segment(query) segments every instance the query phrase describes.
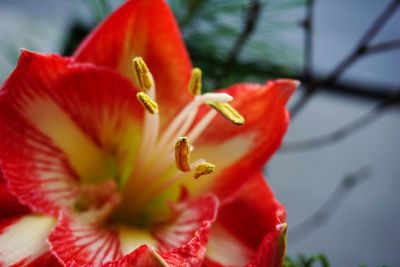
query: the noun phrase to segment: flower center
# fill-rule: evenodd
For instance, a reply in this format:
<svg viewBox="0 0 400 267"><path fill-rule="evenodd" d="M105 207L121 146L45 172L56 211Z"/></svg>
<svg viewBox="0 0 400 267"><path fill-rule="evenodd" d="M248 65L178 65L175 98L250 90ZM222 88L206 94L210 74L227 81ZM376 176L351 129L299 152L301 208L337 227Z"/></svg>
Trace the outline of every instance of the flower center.
<svg viewBox="0 0 400 267"><path fill-rule="evenodd" d="M139 147L131 176L119 184L121 200L117 201L111 216L116 222L137 226L146 227L163 222L169 218L169 211L166 200L174 201L179 195L179 184L183 183L182 179L186 178L187 174L192 172L194 178L214 172L215 166L204 159L198 159L192 160L190 156L196 142L218 112L233 123L239 125L244 124L244 119L228 102L233 99L230 95L223 93L209 93L201 94L201 70L196 68L192 72L189 88L194 97L192 101L186 105L165 129L161 130L158 105L156 101L156 87L153 77L142 58L133 59L134 83L140 88L141 92L137 93L137 99L146 110L144 117L144 122L141 142ZM194 123L199 108L204 103L213 108L202 117L198 123Z"/></svg>

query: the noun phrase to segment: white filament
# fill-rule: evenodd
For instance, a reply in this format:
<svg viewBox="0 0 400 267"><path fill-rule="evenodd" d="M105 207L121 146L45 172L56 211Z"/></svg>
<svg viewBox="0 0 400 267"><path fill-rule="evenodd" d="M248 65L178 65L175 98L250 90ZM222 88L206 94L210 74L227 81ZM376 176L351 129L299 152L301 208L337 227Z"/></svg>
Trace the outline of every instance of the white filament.
<svg viewBox="0 0 400 267"><path fill-rule="evenodd" d="M146 112L144 120L144 126L142 136L142 140L136 160L135 179L141 179L141 188L145 189L150 188L154 181L165 174L174 162L174 146L177 139L182 136L187 136L192 144L195 143L217 114L215 110L211 110L189 131L192 126L198 112L200 105L208 101L227 102L232 101L233 97L225 93L207 93L196 97L182 109L180 113L177 115L164 132L159 134L159 124L160 120L158 114L152 115ZM183 177L186 173L176 170L163 179L163 183L150 191L145 190L138 193L147 199L165 190L174 183ZM152 87L147 94L155 101L155 87ZM198 159L191 164L192 169L196 167L199 163L205 162L205 159Z"/></svg>

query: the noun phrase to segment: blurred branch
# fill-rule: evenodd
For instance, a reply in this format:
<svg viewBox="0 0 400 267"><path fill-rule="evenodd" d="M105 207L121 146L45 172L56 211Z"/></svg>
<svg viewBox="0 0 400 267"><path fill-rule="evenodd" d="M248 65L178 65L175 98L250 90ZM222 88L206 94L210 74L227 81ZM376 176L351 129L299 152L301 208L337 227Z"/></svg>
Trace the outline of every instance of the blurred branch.
<svg viewBox="0 0 400 267"><path fill-rule="evenodd" d="M218 77L222 77L228 75L229 73L237 62L237 60L242 50L247 42L249 38L255 30L261 11L261 2L258 0L250 0L250 3L247 12L242 31L241 32L235 42L228 54L225 64L225 66L218 75ZM220 85L218 84L214 87L218 88ZM217 83L218 83L220 79L216 79Z"/></svg>
<svg viewBox="0 0 400 267"><path fill-rule="evenodd" d="M311 216L307 218L302 222L295 226L291 228L288 235L290 239L290 245L300 241L319 228L326 224L329 218L336 212L343 202L346 197L356 188L361 182L366 180L370 175L370 170L366 167L364 167L355 172L345 176L337 186L330 196L323 203Z"/></svg>
<svg viewBox="0 0 400 267"><path fill-rule="evenodd" d="M327 78L326 77L327 82L337 80L345 70L351 66L354 62L362 56L369 53L368 45L371 40L387 22L395 12L400 4L400 0L392 0L384 10L367 30L361 38L353 51L340 63L337 66Z"/></svg>
<svg viewBox="0 0 400 267"><path fill-rule="evenodd" d="M390 99L397 99L400 90L396 88L392 88L380 85L375 85L362 83L355 81L349 80L351 81L336 81L329 84L324 84L324 91L328 91L334 93L339 93L345 95L372 100L382 101L386 101ZM316 80L316 84L320 84L319 80Z"/></svg>
<svg viewBox="0 0 400 267"><path fill-rule="evenodd" d="M303 22L304 32L305 30L304 47L304 80L307 81L307 84L312 84L313 71L312 66L312 61L313 39L313 32L314 4L314 0L307 0L306 7L306 16Z"/></svg>
<svg viewBox="0 0 400 267"><path fill-rule="evenodd" d="M182 19L181 17L180 23L180 27L181 31L185 31L185 29L187 26L195 16L199 9L200 10L203 5L207 3L208 0L192 0L190 1L184 1L182 4L186 5L186 10L185 14Z"/></svg>
<svg viewBox="0 0 400 267"><path fill-rule="evenodd" d="M400 39L397 39L395 40L384 42L367 47L367 52L370 54L374 53L381 52L394 49L399 49L400 47Z"/></svg>
<svg viewBox="0 0 400 267"><path fill-rule="evenodd" d="M256 28L256 24L258 20L261 9L261 4L259 0L251 0L247 13L245 21L242 32L241 32L229 53L226 63L226 66L230 66L232 64L236 63L238 57L244 46L249 38Z"/></svg>
<svg viewBox="0 0 400 267"><path fill-rule="evenodd" d="M381 29L398 8L400 4L400 0L392 0L389 4L370 26L361 38L353 51L338 64L327 78L317 84L313 82L310 83L308 78L304 76L304 91L298 101L294 103L291 109L291 113L292 117L295 117L317 91L328 85L335 83L344 72L360 58L370 53L375 53L379 51L383 51L387 49L388 43L383 46L378 45L378 49L374 46L367 47L371 40ZM393 47L393 43L389 45ZM307 42L306 45L310 45Z"/></svg>
<svg viewBox="0 0 400 267"><path fill-rule="evenodd" d="M335 131L328 134L300 141L296 141L283 144L279 152L289 153L292 152L302 152L307 150L314 149L329 145L340 141L356 133L364 128L369 125L380 117L386 110L394 105L398 105L400 101L400 94L397 94L396 97L391 97L375 106L375 107L360 117L351 122Z"/></svg>

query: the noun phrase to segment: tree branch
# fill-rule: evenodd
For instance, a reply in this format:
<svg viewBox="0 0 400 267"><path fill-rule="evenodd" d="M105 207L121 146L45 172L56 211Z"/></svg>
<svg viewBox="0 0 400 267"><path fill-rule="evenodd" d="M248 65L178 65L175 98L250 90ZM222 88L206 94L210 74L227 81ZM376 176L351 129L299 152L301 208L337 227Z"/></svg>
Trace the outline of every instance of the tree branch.
<svg viewBox="0 0 400 267"><path fill-rule="evenodd" d="M247 42L249 38L255 30L261 11L261 4L260 0L250 0L250 3L247 12L242 31L241 32L235 42L228 54L224 67L221 71L216 77L217 85L214 87L219 88L219 82L221 77L228 75L236 63L241 52Z"/></svg>
<svg viewBox="0 0 400 267"><path fill-rule="evenodd" d="M315 212L309 217L297 225L289 229L288 237L290 241L289 244L293 245L297 242L301 241L311 233L326 224L329 219L338 210L345 199L360 183L361 182L366 180L370 175L370 170L366 167L364 167L355 172L345 176L337 186L331 194Z"/></svg>
<svg viewBox="0 0 400 267"><path fill-rule="evenodd" d="M306 15L304 21L302 25L303 26L305 35L304 40L304 78L302 79L303 83L302 84L303 92L299 100L291 107L290 111L292 118L298 114L298 113L308 101L312 95L315 88L314 81L314 77L312 65L312 57L313 41L314 7L314 0L307 0L306 5Z"/></svg>
<svg viewBox="0 0 400 267"><path fill-rule="evenodd" d="M400 47L400 39L395 39L397 40L393 40L373 45L367 47L367 50L368 54L376 53L394 49L399 49Z"/></svg>
<svg viewBox="0 0 400 267"><path fill-rule="evenodd" d="M305 31L304 46L304 77L307 82L312 84L313 70L312 62L313 56L312 58L313 42L313 34L314 4L314 0L307 0L306 5L306 16L303 23L304 33Z"/></svg>
<svg viewBox="0 0 400 267"><path fill-rule="evenodd" d="M370 124L379 118L388 108L400 103L399 94L395 97L392 97L378 104L374 108L358 118L344 126L333 132L328 134L300 141L295 141L283 144L279 152L288 153L299 152L303 152L308 150L320 148L340 141L356 133Z"/></svg>
<svg viewBox="0 0 400 267"><path fill-rule="evenodd" d="M333 81L338 79L345 70L352 65L355 61L368 52L367 48L370 41L379 31L386 23L389 19L395 12L400 4L400 0L393 0L389 4L368 29L361 38L353 51L340 63L337 66L332 72L326 79L329 82Z"/></svg>
<svg viewBox="0 0 400 267"><path fill-rule="evenodd" d="M305 90L304 92L297 102L295 102L290 110L293 119L299 112L308 102L313 96L313 95L323 87L327 85L336 83L336 82L343 73L346 70L361 57L370 53L381 51L383 51L388 48L386 43L383 47L379 45L377 49L375 46L367 47L370 41L379 31L385 24L398 8L400 4L400 0L393 0L389 4L384 10L376 19L367 30L361 38L353 51L338 64L327 78L317 84L313 82L314 83L309 84L307 77L305 77L304 81L304 85ZM393 47L393 43L389 45Z"/></svg>

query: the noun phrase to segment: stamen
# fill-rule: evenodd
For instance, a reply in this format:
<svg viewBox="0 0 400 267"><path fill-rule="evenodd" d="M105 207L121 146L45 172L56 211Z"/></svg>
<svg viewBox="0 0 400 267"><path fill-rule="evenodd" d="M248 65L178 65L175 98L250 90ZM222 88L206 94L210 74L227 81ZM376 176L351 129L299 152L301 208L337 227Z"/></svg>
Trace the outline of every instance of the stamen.
<svg viewBox="0 0 400 267"><path fill-rule="evenodd" d="M185 133L178 135L177 134L178 131L181 132L181 130L178 130L183 128L182 124L186 124L190 123L188 127L190 127L192 122L194 118L189 121L188 120L192 115L197 113L198 106L202 103L200 98L196 97L193 101L188 104L174 119L169 125L167 129L166 129L158 142L157 146L156 153L159 153L170 147L172 147L176 140L179 136L183 136Z"/></svg>
<svg viewBox="0 0 400 267"><path fill-rule="evenodd" d="M231 121L233 123L237 125L243 125L245 121L245 120L241 114L233 108L230 104L226 103L219 102L213 101L209 101L205 103L207 104L216 110L221 114L227 119Z"/></svg>
<svg viewBox="0 0 400 267"><path fill-rule="evenodd" d="M225 102L223 103L229 102L233 100L233 97L230 95L226 93L206 93L201 96L201 97L204 102L212 101L219 102Z"/></svg>
<svg viewBox="0 0 400 267"><path fill-rule="evenodd" d="M201 176L209 174L214 172L215 170L215 165L212 164L207 162L201 162L203 163L199 163L196 167L194 175L194 178L197 179Z"/></svg>
<svg viewBox="0 0 400 267"><path fill-rule="evenodd" d="M150 89L153 85L152 79L151 78L151 74L148 68L143 59L143 58L139 57L135 57L132 62L132 64L134 72L134 81L137 86L143 91L146 91Z"/></svg>
<svg viewBox="0 0 400 267"><path fill-rule="evenodd" d="M197 68L194 68L192 71L191 77L189 85L189 89L192 94L192 95L197 96L201 94L202 88L202 83L201 81L202 77L202 73L201 69Z"/></svg>
<svg viewBox="0 0 400 267"><path fill-rule="evenodd" d="M190 165L190 146L187 137L180 137L176 143L175 148L175 157L176 165L178 169L184 172L187 172L191 170Z"/></svg>
<svg viewBox="0 0 400 267"><path fill-rule="evenodd" d="M197 140L201 135L207 128L207 127L211 122L217 114L216 110L211 109L196 125L187 135L190 139L192 143L195 143Z"/></svg>
<svg viewBox="0 0 400 267"><path fill-rule="evenodd" d="M152 114L154 114L158 113L158 104L150 98L147 94L143 92L140 92L136 95L138 100L147 110L149 112Z"/></svg>

